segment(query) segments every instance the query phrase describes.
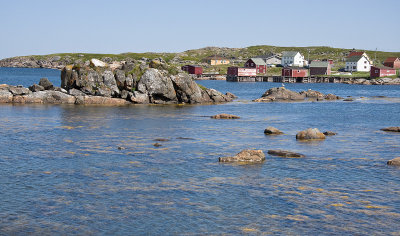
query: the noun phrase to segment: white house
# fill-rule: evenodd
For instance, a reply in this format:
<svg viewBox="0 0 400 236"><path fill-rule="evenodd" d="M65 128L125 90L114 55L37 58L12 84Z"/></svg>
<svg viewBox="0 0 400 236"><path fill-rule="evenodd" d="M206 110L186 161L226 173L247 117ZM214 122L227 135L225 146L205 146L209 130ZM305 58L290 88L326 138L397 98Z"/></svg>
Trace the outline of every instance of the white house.
<svg viewBox="0 0 400 236"><path fill-rule="evenodd" d="M283 52L282 53L282 61L281 63L284 67L289 66L293 66L302 67L307 65L308 64L306 60L304 60L304 56L299 52L293 51L285 51Z"/></svg>
<svg viewBox="0 0 400 236"><path fill-rule="evenodd" d="M349 57L346 59L345 70L350 72L354 72L358 71L363 72L369 72L371 68L371 63L369 59L366 56L362 55L355 55L357 56L353 56Z"/></svg>

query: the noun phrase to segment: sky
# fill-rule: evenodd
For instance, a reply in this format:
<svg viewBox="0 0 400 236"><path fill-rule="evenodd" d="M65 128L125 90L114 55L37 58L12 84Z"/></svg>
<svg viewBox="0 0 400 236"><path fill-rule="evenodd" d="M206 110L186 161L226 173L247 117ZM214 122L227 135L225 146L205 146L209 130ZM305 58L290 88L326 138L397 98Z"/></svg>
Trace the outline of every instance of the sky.
<svg viewBox="0 0 400 236"><path fill-rule="evenodd" d="M177 52L209 46L228 47L243 47L259 45L288 46L328 46L342 48L352 48L400 52L400 32L399 28L400 0L286 0L282 1L274 0L160 0L145 1L127 0L71 0L67 1L47 0L0 0L0 58L30 55L39 55L57 53L113 53L136 52Z"/></svg>

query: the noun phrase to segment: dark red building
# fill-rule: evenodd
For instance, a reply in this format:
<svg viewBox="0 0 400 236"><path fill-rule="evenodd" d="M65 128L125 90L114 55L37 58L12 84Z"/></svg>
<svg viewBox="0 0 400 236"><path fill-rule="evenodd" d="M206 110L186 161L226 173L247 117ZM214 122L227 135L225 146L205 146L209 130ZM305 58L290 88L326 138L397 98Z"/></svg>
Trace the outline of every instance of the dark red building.
<svg viewBox="0 0 400 236"><path fill-rule="evenodd" d="M203 68L199 66L190 65L186 65L181 67L182 70L188 72L188 74L192 74L199 75L203 74Z"/></svg>
<svg viewBox="0 0 400 236"><path fill-rule="evenodd" d="M255 77L257 73L256 70L256 68L246 68L232 67L228 67L227 74L229 76L249 77Z"/></svg>
<svg viewBox="0 0 400 236"><path fill-rule="evenodd" d="M390 57L386 59L384 63L384 66L389 67L396 69L400 69L400 59L396 57Z"/></svg>
<svg viewBox="0 0 400 236"><path fill-rule="evenodd" d="M308 70L304 68L300 67L286 67L282 69L282 76L285 77L299 78L300 77L307 77L308 75Z"/></svg>
<svg viewBox="0 0 400 236"><path fill-rule="evenodd" d="M310 67L310 74L311 76L316 75L330 75L331 73L331 65L329 61L312 61L309 67Z"/></svg>
<svg viewBox="0 0 400 236"><path fill-rule="evenodd" d="M249 58L244 65L244 67L249 68L256 68L256 73L259 74L265 74L267 70L267 65L263 59L261 58Z"/></svg>
<svg viewBox="0 0 400 236"><path fill-rule="evenodd" d="M372 66L370 72L370 77L375 78L380 77L391 76L396 75L396 69L388 67L380 66Z"/></svg>

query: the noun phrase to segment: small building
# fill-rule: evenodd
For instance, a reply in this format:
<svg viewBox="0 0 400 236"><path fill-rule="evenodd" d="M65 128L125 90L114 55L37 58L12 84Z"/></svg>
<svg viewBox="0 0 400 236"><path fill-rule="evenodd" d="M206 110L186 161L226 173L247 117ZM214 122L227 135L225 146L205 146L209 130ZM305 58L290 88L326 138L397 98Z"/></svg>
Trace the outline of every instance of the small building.
<svg viewBox="0 0 400 236"><path fill-rule="evenodd" d="M294 78L307 77L308 75L308 70L306 68L300 67L284 67L282 70L282 77L290 77Z"/></svg>
<svg viewBox="0 0 400 236"><path fill-rule="evenodd" d="M382 66L372 66L370 72L370 77L373 78L381 77L390 76L396 75L396 69L388 67Z"/></svg>
<svg viewBox="0 0 400 236"><path fill-rule="evenodd" d="M223 65L230 64L230 60L229 59L218 56L210 56L205 59L208 64L213 65Z"/></svg>
<svg viewBox="0 0 400 236"><path fill-rule="evenodd" d="M256 68L256 73L259 74L265 74L267 70L267 65L263 59L259 58L249 58L244 65L244 67L249 68Z"/></svg>
<svg viewBox="0 0 400 236"><path fill-rule="evenodd" d="M311 76L316 75L330 75L331 73L331 65L329 61L312 61L310 64L310 74Z"/></svg>
<svg viewBox="0 0 400 236"><path fill-rule="evenodd" d="M363 56L368 60L371 65L373 64L372 60L369 57L364 51L356 51L352 50L354 51L350 51L347 57L346 56L346 62L347 60L347 59L355 56Z"/></svg>
<svg viewBox="0 0 400 236"><path fill-rule="evenodd" d="M390 57L386 59L384 63L384 66L396 69L400 69L400 59L396 57Z"/></svg>
<svg viewBox="0 0 400 236"><path fill-rule="evenodd" d="M286 67L289 66L298 67L302 67L307 66L308 63L307 62L304 58L304 57L300 52L296 51L286 51L282 52L282 60L281 62L282 66Z"/></svg>
<svg viewBox="0 0 400 236"><path fill-rule="evenodd" d="M181 67L182 70L188 72L188 74L192 74L199 75L203 74L203 68L199 66L191 65L186 65Z"/></svg>
<svg viewBox="0 0 400 236"><path fill-rule="evenodd" d="M272 67L278 65L280 65L282 62L282 58L275 54L268 54L266 55L261 55L256 57L256 58L260 58L264 60L264 61L267 65L267 67Z"/></svg>
<svg viewBox="0 0 400 236"><path fill-rule="evenodd" d="M349 57L346 59L345 70L351 72L359 72L357 71L365 72L369 72L372 64L371 63L369 59L364 55L355 55L350 57Z"/></svg>
<svg viewBox="0 0 400 236"><path fill-rule="evenodd" d="M230 76L236 76L243 77L241 76L248 77L255 77L257 74L256 68L251 68L233 67L228 67L227 71L227 75Z"/></svg>

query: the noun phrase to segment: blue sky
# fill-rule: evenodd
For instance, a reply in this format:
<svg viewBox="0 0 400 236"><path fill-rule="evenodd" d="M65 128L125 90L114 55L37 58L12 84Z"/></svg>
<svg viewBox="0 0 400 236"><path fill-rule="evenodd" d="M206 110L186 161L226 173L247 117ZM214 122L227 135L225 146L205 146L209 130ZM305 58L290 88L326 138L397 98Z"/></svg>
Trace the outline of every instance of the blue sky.
<svg viewBox="0 0 400 236"><path fill-rule="evenodd" d="M255 0L238 1L234 0L169 0L135 1L71 0L67 1L45 0L0 0L0 18L1 22L0 33L0 58L16 56L71 52L112 53L135 52L177 52L209 46L242 47L257 45L296 46L328 46L346 48L378 49L384 51L400 51L400 32L399 28L400 0L334 0L330 1L318 0L287 0L283 1Z"/></svg>

